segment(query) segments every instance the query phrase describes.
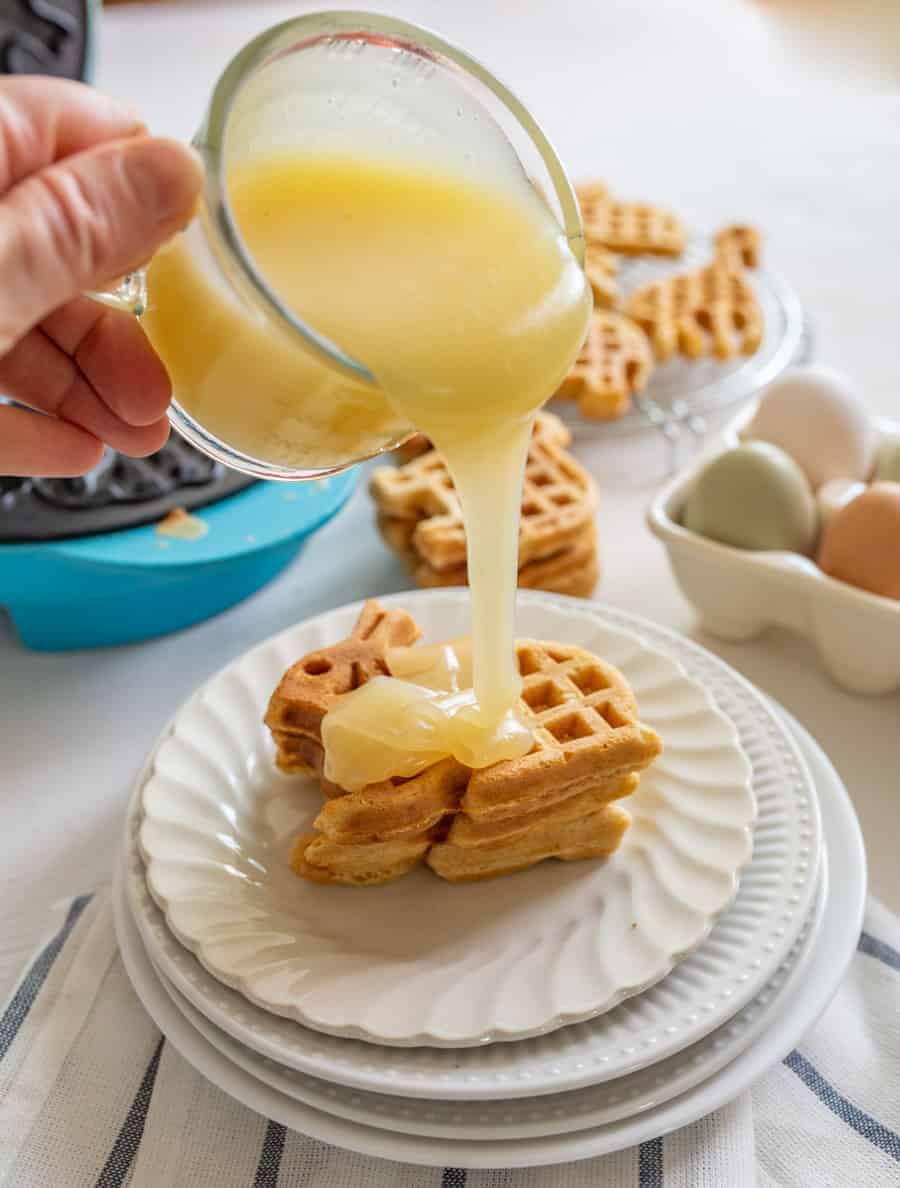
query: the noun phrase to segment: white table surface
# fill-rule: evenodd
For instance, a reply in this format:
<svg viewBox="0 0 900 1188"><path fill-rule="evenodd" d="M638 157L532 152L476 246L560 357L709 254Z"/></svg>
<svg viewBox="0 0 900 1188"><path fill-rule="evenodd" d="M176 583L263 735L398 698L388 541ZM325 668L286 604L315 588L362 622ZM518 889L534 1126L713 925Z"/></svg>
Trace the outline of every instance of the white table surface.
<svg viewBox="0 0 900 1188"><path fill-rule="evenodd" d="M623 195L666 201L699 228L737 217L755 221L766 230L768 255L792 280L816 322L818 358L852 372L874 411L900 416L900 369L895 310L900 291L900 7L891 0L758 0L454 0L393 0L390 12L431 25L481 56L522 95L545 127L575 176L602 176ZM147 749L174 709L207 675L263 637L309 614L354 599L404 588L408 580L376 536L366 495L360 490L351 505L269 588L224 615L177 636L119 649L52 655L25 652L0 617L0 995L43 908L65 893L87 889L109 876L129 783ZM845 779L862 820L874 893L900 911L897 810L900 799L900 696L868 700L842 693L823 675L805 642L775 632L761 641L733 646L697 637L791 710L823 745ZM129 5L104 12L97 83L137 105L155 131L190 136L218 71L247 38L271 23L326 4L197 0ZM604 494L599 516L604 572L598 597L694 635L691 612L672 581L662 549L643 526L643 511L661 471L657 443L631 439L590 453Z"/></svg>

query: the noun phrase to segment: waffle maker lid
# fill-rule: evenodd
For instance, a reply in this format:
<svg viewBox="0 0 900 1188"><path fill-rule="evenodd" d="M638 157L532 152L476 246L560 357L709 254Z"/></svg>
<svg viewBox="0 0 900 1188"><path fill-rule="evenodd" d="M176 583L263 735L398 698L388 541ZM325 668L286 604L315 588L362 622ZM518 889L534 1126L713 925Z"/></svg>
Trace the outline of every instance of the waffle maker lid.
<svg viewBox="0 0 900 1188"><path fill-rule="evenodd" d="M1 0L0 5L0 74L41 74L83 80L90 78L92 61L92 0Z"/></svg>
<svg viewBox="0 0 900 1188"><path fill-rule="evenodd" d="M129 458L107 449L99 465L82 478L0 478L0 544L34 543L123 530L159 520L176 507L192 510L216 502L248 487L254 481L205 456L181 439L173 437L160 451L144 459Z"/></svg>

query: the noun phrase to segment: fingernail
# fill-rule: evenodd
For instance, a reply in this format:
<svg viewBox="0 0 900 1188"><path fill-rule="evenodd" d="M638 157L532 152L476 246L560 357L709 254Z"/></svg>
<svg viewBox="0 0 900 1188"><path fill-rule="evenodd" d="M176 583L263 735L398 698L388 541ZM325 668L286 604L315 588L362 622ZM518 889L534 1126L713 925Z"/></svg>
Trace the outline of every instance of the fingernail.
<svg viewBox="0 0 900 1188"><path fill-rule="evenodd" d="M187 217L197 199L202 183L203 169L199 158L194 150L174 140L148 138L128 144L123 150L123 164L126 175L144 211L162 222Z"/></svg>

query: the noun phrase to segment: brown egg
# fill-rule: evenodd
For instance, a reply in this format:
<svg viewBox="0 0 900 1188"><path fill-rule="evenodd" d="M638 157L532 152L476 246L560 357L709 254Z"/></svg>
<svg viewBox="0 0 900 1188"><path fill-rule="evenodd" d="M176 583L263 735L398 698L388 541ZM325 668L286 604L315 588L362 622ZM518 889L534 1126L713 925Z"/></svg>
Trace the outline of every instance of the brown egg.
<svg viewBox="0 0 900 1188"><path fill-rule="evenodd" d="M832 577L876 594L900 600L900 482L876 482L833 514L823 532L817 559L820 568Z"/></svg>

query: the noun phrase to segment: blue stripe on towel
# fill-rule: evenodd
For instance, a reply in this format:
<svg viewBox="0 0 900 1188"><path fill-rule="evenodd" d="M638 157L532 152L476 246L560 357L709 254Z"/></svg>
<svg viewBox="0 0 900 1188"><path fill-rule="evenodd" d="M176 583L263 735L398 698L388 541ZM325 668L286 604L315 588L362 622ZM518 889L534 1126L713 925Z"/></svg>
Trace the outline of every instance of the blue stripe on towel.
<svg viewBox="0 0 900 1188"><path fill-rule="evenodd" d="M139 1087L96 1184L96 1188L121 1188L127 1176L142 1139L163 1047L165 1040L162 1036L146 1069Z"/></svg>
<svg viewBox="0 0 900 1188"><path fill-rule="evenodd" d="M467 1176L467 1171L464 1169L449 1167L444 1169L441 1180L441 1184L440 1188L466 1188Z"/></svg>
<svg viewBox="0 0 900 1188"><path fill-rule="evenodd" d="M883 1152L900 1162L900 1137L840 1094L803 1055L794 1049L783 1061L831 1111L859 1134Z"/></svg>
<svg viewBox="0 0 900 1188"><path fill-rule="evenodd" d="M284 1125L270 1120L265 1133L253 1185L253 1188L277 1188L286 1136L286 1129Z"/></svg>
<svg viewBox="0 0 900 1188"><path fill-rule="evenodd" d="M0 1019L0 1061L7 1054L21 1026L27 1017L55 961L72 932L82 913L93 897L91 893L77 898L72 902L65 921L59 931L35 959Z"/></svg>
<svg viewBox="0 0 900 1188"><path fill-rule="evenodd" d="M858 942L858 950L863 953L876 959L893 969L900 971L900 953L886 942L882 941L863 931Z"/></svg>
<svg viewBox="0 0 900 1188"><path fill-rule="evenodd" d="M640 1143L638 1153L638 1162L639 1188L663 1188L663 1138L658 1138Z"/></svg>

